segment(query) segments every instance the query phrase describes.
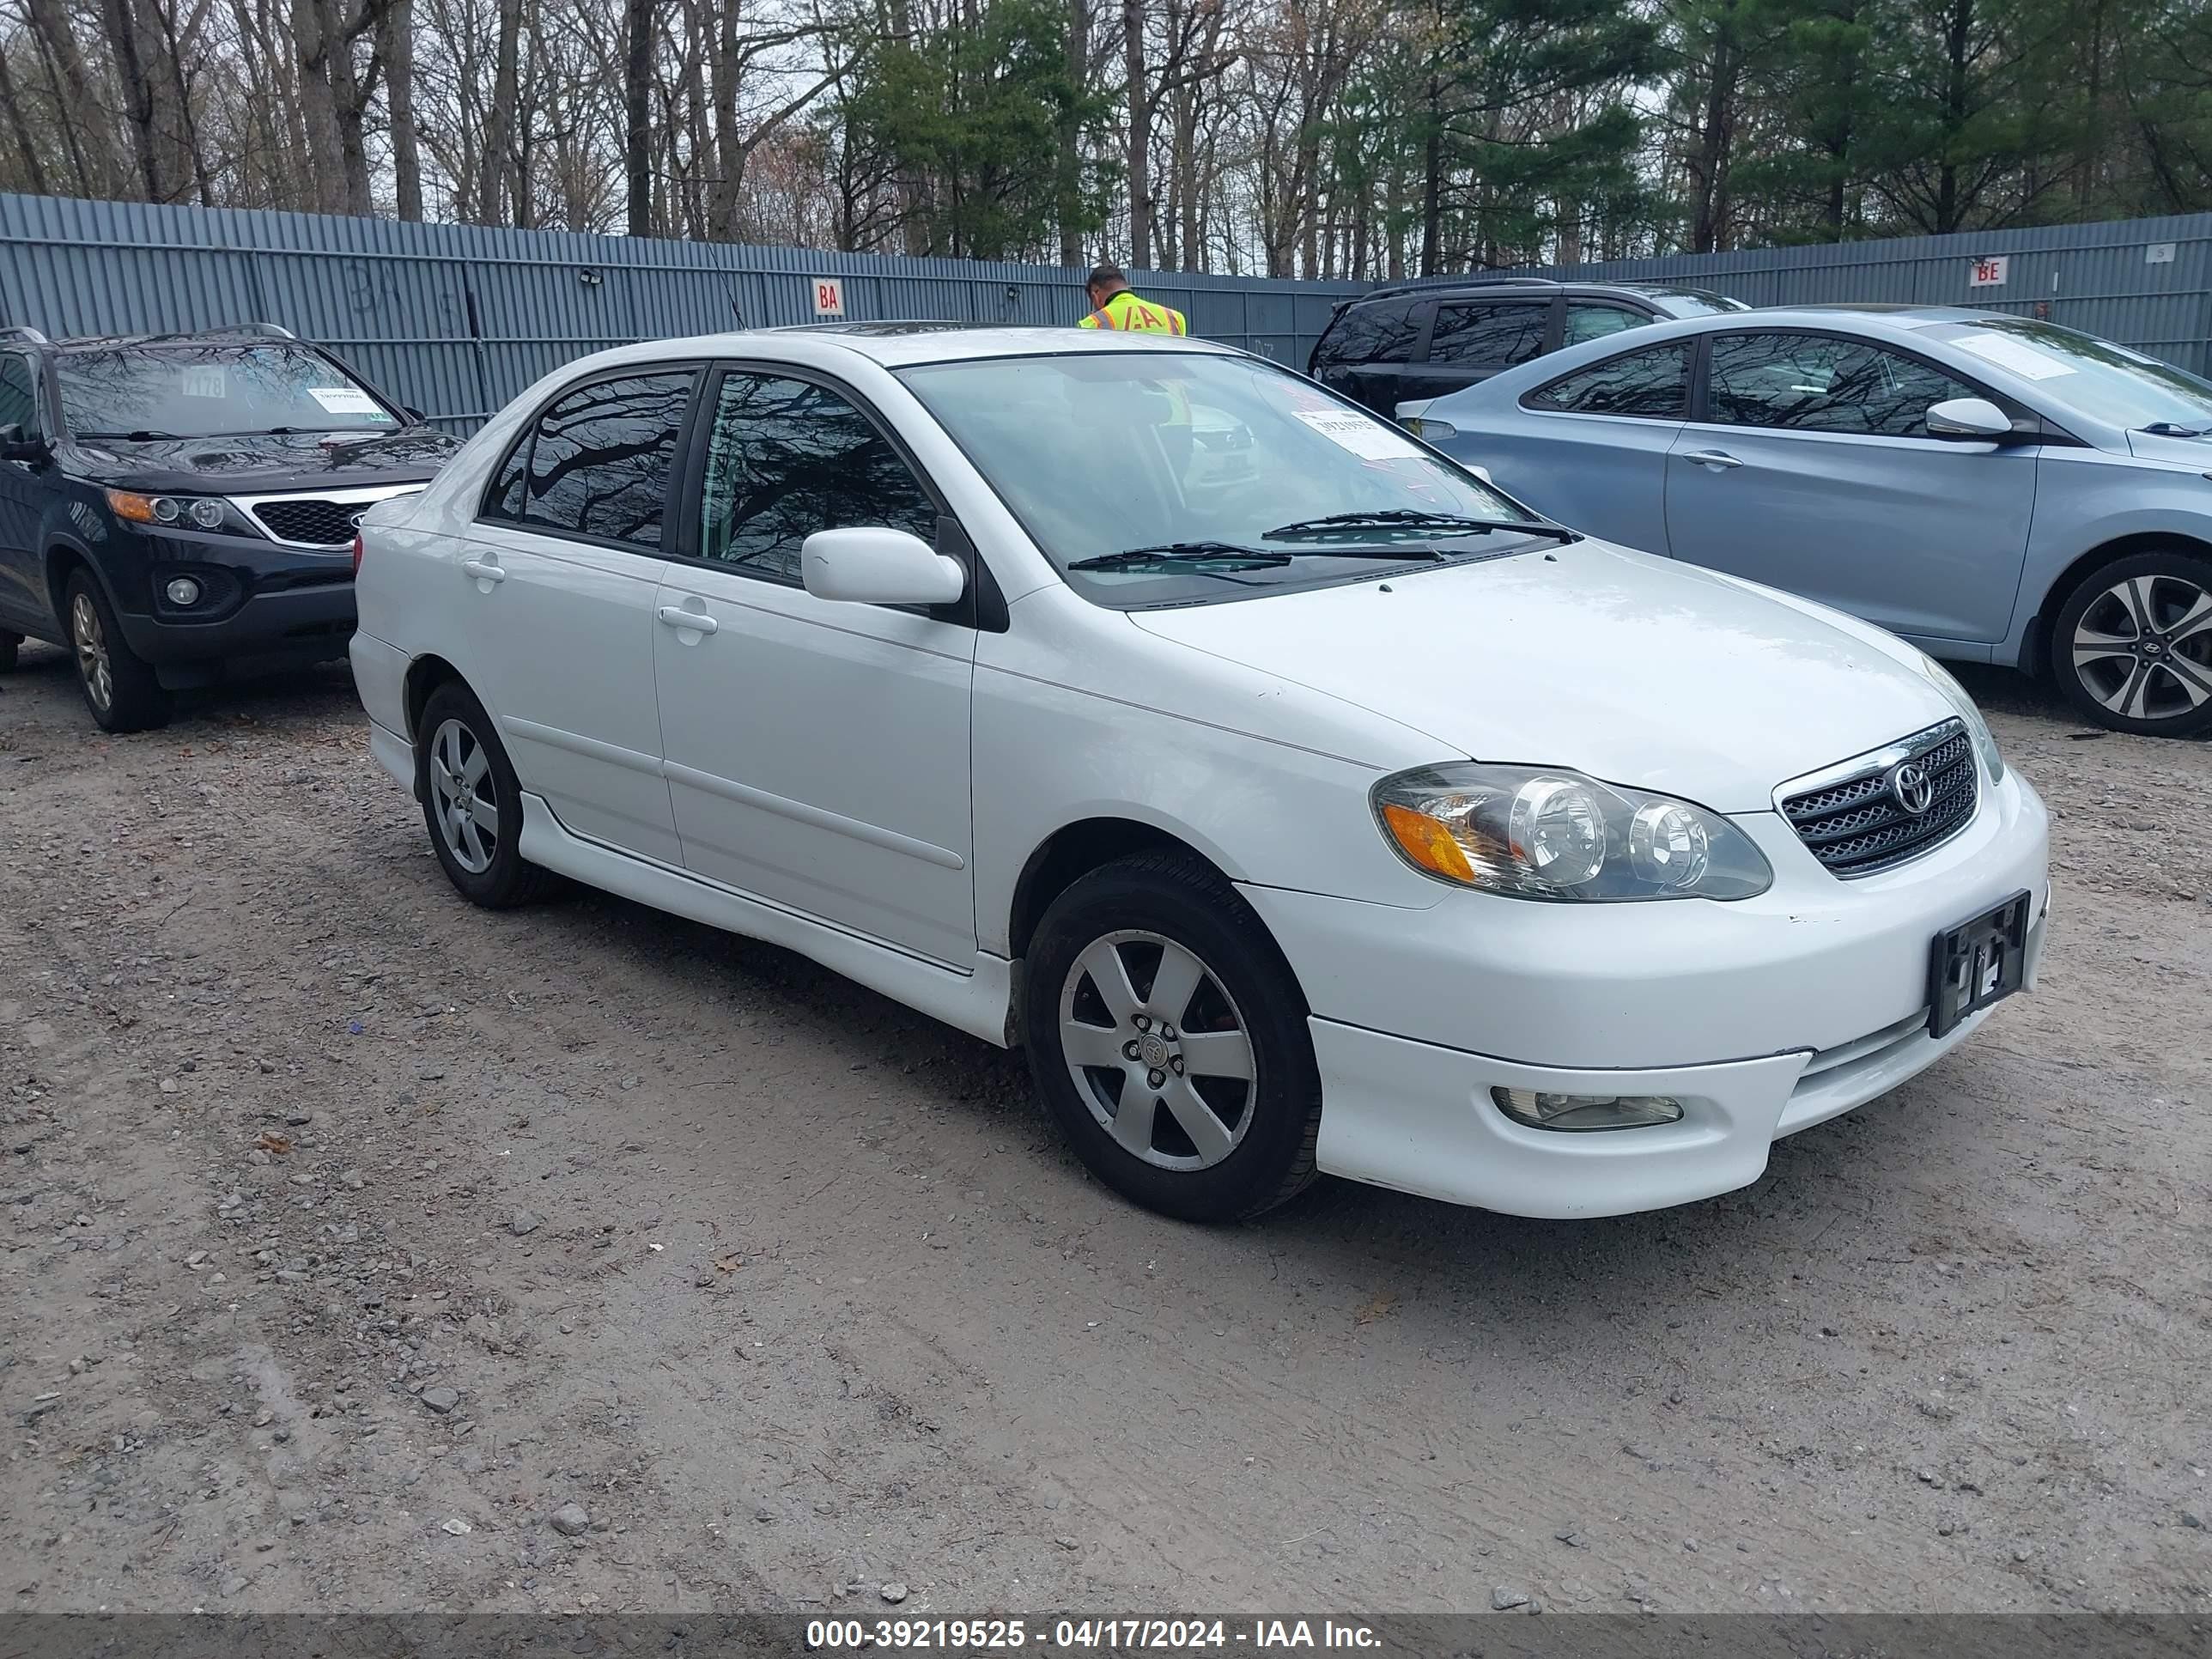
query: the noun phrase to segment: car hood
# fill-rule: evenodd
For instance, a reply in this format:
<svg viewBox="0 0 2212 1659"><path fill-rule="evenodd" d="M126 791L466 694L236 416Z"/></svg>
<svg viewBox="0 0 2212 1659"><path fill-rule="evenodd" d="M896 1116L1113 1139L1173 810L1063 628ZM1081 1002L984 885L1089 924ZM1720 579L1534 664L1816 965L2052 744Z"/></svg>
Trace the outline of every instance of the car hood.
<svg viewBox="0 0 2212 1659"><path fill-rule="evenodd" d="M2212 438L2190 438L2132 429L2126 434L2130 451L2136 459L2172 463L2202 471L2212 467Z"/></svg>
<svg viewBox="0 0 2212 1659"><path fill-rule="evenodd" d="M1338 587L1132 614L1137 625L1156 635L1336 696L1433 738L1438 761L1452 757L1569 767L1611 782L1675 794L1728 813L1771 810L1775 785L1929 726L1954 712L1907 644L1850 617L1756 585L1588 539L1560 549Z"/></svg>
<svg viewBox="0 0 2212 1659"><path fill-rule="evenodd" d="M388 433L255 435L139 441L106 439L77 441L76 469L100 483L142 489L210 493L256 493L300 489L335 489L428 479L459 448L459 441L429 428L411 427Z"/></svg>

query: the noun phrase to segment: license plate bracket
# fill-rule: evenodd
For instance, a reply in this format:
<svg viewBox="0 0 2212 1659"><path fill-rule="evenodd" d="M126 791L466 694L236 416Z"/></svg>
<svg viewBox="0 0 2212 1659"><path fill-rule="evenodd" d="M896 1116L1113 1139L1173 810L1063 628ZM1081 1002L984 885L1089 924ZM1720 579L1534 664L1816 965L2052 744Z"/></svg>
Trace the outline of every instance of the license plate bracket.
<svg viewBox="0 0 2212 1659"><path fill-rule="evenodd" d="M2019 990L2023 981L2032 896L2024 889L1988 911L1936 934L1931 945L1928 992L1929 1003L1929 1035L1941 1038L1965 1019Z"/></svg>

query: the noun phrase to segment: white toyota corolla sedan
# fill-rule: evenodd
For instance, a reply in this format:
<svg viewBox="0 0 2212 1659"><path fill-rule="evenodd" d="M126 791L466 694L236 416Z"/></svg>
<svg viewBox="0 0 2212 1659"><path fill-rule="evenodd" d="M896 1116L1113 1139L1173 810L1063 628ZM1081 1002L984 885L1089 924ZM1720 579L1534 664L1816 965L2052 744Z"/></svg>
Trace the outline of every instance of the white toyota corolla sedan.
<svg viewBox="0 0 2212 1659"><path fill-rule="evenodd" d="M1192 1219L1252 1215L1323 1172L1526 1216L1590 1217L1682 1203L1752 1182L1776 1139L1880 1097L1947 1054L2037 970L2048 909L2045 811L1945 671L1889 634L1807 601L1591 539L1539 516L1402 432L1267 362L1186 338L885 323L665 341L597 354L549 376L489 422L424 492L377 505L363 526L352 661L378 760L421 800L436 857L471 901L511 906L557 874L787 947L994 1044L1025 1046L1038 1088L1089 1168L1133 1200Z"/></svg>

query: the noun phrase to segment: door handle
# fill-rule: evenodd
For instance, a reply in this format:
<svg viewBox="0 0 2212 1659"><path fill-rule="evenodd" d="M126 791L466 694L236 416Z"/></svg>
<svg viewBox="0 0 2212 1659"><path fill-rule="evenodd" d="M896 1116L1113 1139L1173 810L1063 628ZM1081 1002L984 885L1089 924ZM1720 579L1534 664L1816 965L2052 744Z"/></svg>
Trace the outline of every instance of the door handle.
<svg viewBox="0 0 2212 1659"><path fill-rule="evenodd" d="M1718 471L1723 471L1741 466L1744 464L1741 459L1722 451L1709 449L1683 453L1680 459Z"/></svg>
<svg viewBox="0 0 2212 1659"><path fill-rule="evenodd" d="M658 608L656 614L661 623L672 628L707 635L717 633L719 625L715 618L702 611L696 611L676 605L665 605Z"/></svg>
<svg viewBox="0 0 2212 1659"><path fill-rule="evenodd" d="M497 583L505 580L505 572L495 561L471 557L461 561L461 568L472 579L487 583Z"/></svg>

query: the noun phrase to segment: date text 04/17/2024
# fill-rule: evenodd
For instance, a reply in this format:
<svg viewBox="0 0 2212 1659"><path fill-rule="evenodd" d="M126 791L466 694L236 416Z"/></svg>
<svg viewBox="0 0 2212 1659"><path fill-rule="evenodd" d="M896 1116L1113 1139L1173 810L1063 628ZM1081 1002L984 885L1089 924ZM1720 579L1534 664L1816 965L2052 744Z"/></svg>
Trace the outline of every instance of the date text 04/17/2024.
<svg viewBox="0 0 2212 1659"><path fill-rule="evenodd" d="M1009 1652L1032 1646L1080 1651L1199 1651L1244 1648L1363 1650L1381 1645L1373 1627L1356 1621L1300 1618L1254 1619L1115 1617L1047 1620L1000 1619L876 1620L836 1619L809 1620L805 1645L817 1652L868 1648Z"/></svg>

